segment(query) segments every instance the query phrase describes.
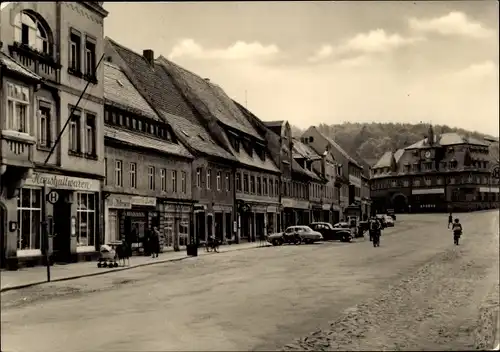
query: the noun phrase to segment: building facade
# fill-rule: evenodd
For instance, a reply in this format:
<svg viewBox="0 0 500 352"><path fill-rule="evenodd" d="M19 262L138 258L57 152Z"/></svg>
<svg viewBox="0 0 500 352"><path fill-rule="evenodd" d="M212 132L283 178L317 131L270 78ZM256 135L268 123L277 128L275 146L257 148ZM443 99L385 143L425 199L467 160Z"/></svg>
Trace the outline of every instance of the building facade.
<svg viewBox="0 0 500 352"><path fill-rule="evenodd" d="M276 217L279 211L279 196L274 192L276 181L279 177L279 169L269 156L266 150L266 140L253 126L247 117L226 93L217 85L212 82L184 69L161 56L158 61L187 101L193 105L208 127L211 134L227 150L236 158L236 162L233 176L235 187L235 208L236 234L239 239L253 241L265 235L269 227L276 223ZM225 233L226 222L220 215L219 220L215 217L216 234ZM215 186L220 189L226 174L218 173L211 177L216 180ZM272 193L269 193L270 183Z"/></svg>
<svg viewBox="0 0 500 352"><path fill-rule="evenodd" d="M341 219L346 216L346 210L348 206L359 206L360 210L360 216L364 217L361 206L361 191L362 185L361 176L363 171L363 167L339 145L336 142L319 131L316 126L312 126L303 133L302 138L304 142L317 152L322 153L327 149L339 166L336 178L337 192L339 198L340 214Z"/></svg>
<svg viewBox="0 0 500 352"><path fill-rule="evenodd" d="M456 133L446 133L436 136L431 125L426 137L418 142L405 148L392 152L386 152L372 168L371 193L374 208L378 212L383 212L390 207L397 212L442 212L471 211L498 207L499 195L498 178L492 177L492 169L498 161L490 155L488 143L468 136L462 136Z"/></svg>
<svg viewBox="0 0 500 352"><path fill-rule="evenodd" d="M234 228L235 215L234 210L234 178L236 159L228 150L220 146L219 139L211 134L209 129L205 128L201 116L182 94L161 64L155 61L153 50L144 50L142 55L136 53L107 38L106 43L106 58L122 70L160 118L171 127L175 138L183 144L194 157L191 169L191 192L193 203L193 212L192 227L197 243L204 241L213 234L222 237L224 241L238 241Z"/></svg>
<svg viewBox="0 0 500 352"><path fill-rule="evenodd" d="M147 231L156 226L159 231L164 249L178 249L187 244L192 211L192 154L176 139L170 126L164 123L135 88L121 69L105 61L104 67L105 73L105 180L103 189L105 233L104 243L125 239L135 247L140 247Z"/></svg>
<svg viewBox="0 0 500 352"><path fill-rule="evenodd" d="M31 92L33 101L27 106L21 97L24 93L23 81L18 81L11 91L16 92L14 99L7 98L7 115L11 115L18 125L6 126L6 130L14 129L21 135L29 136L35 141L22 152L33 164L31 171L15 176L8 174L1 179L22 178L21 187L12 193L18 196L2 200L10 226L4 246L5 255L12 268L23 262L42 260L41 220L42 210L42 187L46 185L52 201L46 203L52 234L49 245L53 260L65 262L76 260L80 257L95 255L99 244L99 235L102 224L100 201L101 182L104 176L103 115L103 68L97 65L103 52L103 22L108 13L96 2L13 2L2 8L1 34L2 50L20 65L43 78L37 90ZM10 100L17 107L9 111ZM63 134L59 136L64 126L67 126ZM53 154L48 158L51 149Z"/></svg>

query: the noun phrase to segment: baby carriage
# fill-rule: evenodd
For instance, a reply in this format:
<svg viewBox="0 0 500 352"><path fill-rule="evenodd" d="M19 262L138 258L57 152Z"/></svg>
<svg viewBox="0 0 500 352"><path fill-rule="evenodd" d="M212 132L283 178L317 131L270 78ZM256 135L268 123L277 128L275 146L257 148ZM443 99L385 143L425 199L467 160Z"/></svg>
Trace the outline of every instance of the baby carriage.
<svg viewBox="0 0 500 352"><path fill-rule="evenodd" d="M97 265L98 268L104 267L118 267L118 264L116 260L117 257L116 252L113 245L111 244L105 244L107 245L102 245L100 248L100 254Z"/></svg>

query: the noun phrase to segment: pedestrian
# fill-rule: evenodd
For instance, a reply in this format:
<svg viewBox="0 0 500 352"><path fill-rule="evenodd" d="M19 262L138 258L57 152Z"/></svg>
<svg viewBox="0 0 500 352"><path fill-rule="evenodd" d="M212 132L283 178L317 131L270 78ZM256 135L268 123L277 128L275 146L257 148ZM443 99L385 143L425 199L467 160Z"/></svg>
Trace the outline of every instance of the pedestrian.
<svg viewBox="0 0 500 352"><path fill-rule="evenodd" d="M448 218L448 228L449 230L450 226L453 226L453 217L451 211Z"/></svg>
<svg viewBox="0 0 500 352"><path fill-rule="evenodd" d="M459 244L459 240L462 234L463 230L462 226L458 218L456 218L452 226L452 230L454 237L454 241L455 245L457 245Z"/></svg>
<svg viewBox="0 0 500 352"><path fill-rule="evenodd" d="M379 222L374 215L370 220L369 225L369 233L370 241L372 241L376 231L379 231L380 227L380 223Z"/></svg>
<svg viewBox="0 0 500 352"><path fill-rule="evenodd" d="M153 258L158 257L160 250L160 238L159 232L156 226L155 226L151 232L150 241L150 250Z"/></svg>
<svg viewBox="0 0 500 352"><path fill-rule="evenodd" d="M146 230L143 239L143 246L144 254L145 256L149 256L151 253L151 230Z"/></svg>

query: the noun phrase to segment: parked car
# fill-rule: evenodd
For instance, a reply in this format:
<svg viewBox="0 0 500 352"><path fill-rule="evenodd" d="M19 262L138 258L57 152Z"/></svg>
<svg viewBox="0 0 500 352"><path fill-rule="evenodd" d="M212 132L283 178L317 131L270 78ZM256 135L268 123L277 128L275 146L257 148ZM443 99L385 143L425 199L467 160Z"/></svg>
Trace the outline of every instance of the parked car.
<svg viewBox="0 0 500 352"><path fill-rule="evenodd" d="M322 234L324 240L327 241L333 240L345 242L349 242L352 240L352 236L350 230L345 228L340 227L334 228L330 223L324 222L316 222L310 224L309 227L313 230Z"/></svg>
<svg viewBox="0 0 500 352"><path fill-rule="evenodd" d="M394 227L394 221L392 217L388 215L385 215L384 218L386 225L386 227Z"/></svg>
<svg viewBox="0 0 500 352"><path fill-rule="evenodd" d="M299 244L303 242L307 244L311 244L315 242L323 240L322 234L318 232L313 230L308 226L301 226L291 226L286 229L285 232L271 234L267 236L267 241L276 246L285 243L295 244Z"/></svg>
<svg viewBox="0 0 500 352"><path fill-rule="evenodd" d="M391 217L392 219L392 220L396 221L396 215L394 211L394 209L387 209L387 215Z"/></svg>

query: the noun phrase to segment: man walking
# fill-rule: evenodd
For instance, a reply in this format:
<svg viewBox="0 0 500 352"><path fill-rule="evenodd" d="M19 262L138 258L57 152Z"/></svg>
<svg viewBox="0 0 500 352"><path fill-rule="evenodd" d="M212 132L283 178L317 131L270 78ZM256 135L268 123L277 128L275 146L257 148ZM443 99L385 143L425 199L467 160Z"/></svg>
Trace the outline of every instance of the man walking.
<svg viewBox="0 0 500 352"><path fill-rule="evenodd" d="M451 211L448 218L448 228L449 230L450 226L453 226L453 217Z"/></svg>

